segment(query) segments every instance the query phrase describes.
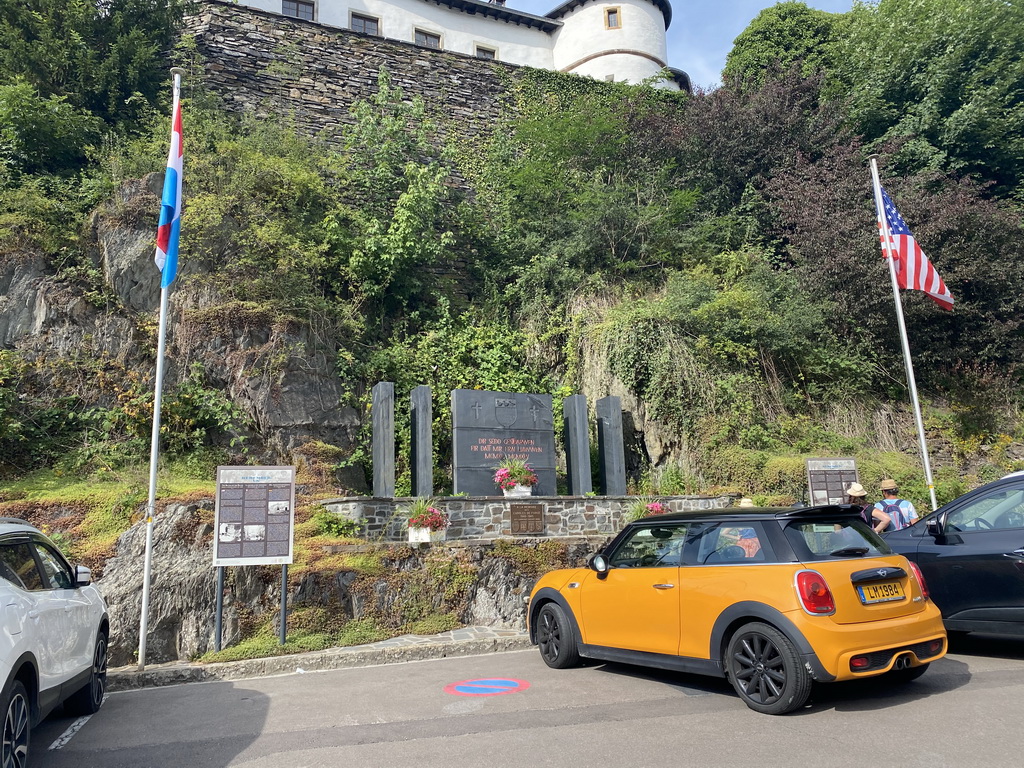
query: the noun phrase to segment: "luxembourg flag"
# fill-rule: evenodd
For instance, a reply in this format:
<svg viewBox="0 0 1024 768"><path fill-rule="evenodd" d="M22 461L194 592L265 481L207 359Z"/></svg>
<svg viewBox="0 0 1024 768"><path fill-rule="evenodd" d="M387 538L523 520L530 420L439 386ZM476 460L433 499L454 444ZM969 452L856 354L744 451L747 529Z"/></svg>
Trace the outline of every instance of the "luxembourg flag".
<svg viewBox="0 0 1024 768"><path fill-rule="evenodd" d="M168 288L175 279L177 270L182 193L183 156L182 145L182 124L178 88L174 90L173 118L170 147L162 196L161 210L157 235L155 262L162 273L161 288Z"/></svg>

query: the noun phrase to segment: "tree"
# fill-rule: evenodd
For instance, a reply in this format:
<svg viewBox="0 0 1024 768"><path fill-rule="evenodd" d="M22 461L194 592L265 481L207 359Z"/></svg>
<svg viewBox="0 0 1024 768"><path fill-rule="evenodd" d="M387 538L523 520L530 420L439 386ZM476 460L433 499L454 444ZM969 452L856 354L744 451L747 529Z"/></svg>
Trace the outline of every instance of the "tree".
<svg viewBox="0 0 1024 768"><path fill-rule="evenodd" d="M868 142L904 138L897 161L907 172L928 168L973 174L995 183L996 194L1024 194L1024 34L1024 3L1016 0L883 0L876 5L858 4L851 13L850 34L842 49L842 79L848 82L852 121Z"/></svg>
<svg viewBox="0 0 1024 768"><path fill-rule="evenodd" d="M804 77L820 72L830 72L836 69L838 50L845 26L845 16L813 9L801 2L786 1L762 10L736 39L726 61L723 78L728 85L747 88L760 86L771 76L786 72L795 66Z"/></svg>
<svg viewBox="0 0 1024 768"><path fill-rule="evenodd" d="M34 87L42 97L64 96L72 106L90 111L111 123L131 121L143 114L145 106L155 104L168 81L165 54L173 45L183 12L185 0L0 0L0 83L10 83L20 79Z"/></svg>

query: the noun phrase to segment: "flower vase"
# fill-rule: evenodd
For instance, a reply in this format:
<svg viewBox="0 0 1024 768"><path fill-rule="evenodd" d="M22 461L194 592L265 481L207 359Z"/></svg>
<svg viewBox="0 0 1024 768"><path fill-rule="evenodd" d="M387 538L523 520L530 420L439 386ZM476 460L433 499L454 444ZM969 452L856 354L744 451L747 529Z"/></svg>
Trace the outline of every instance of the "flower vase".
<svg viewBox="0 0 1024 768"><path fill-rule="evenodd" d="M518 484L510 488L503 488L503 492L506 497L527 497L532 495L532 486L526 485L518 485Z"/></svg>
<svg viewBox="0 0 1024 768"><path fill-rule="evenodd" d="M411 543L433 543L443 541L447 538L444 529L433 531L426 527L409 526L408 531L408 541Z"/></svg>

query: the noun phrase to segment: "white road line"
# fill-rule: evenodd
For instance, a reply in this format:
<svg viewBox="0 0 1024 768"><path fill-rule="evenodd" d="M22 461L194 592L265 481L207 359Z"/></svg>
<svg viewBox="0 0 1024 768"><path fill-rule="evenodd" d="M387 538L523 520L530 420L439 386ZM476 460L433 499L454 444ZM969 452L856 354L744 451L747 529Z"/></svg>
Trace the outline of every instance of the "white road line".
<svg viewBox="0 0 1024 768"><path fill-rule="evenodd" d="M77 732L91 719L92 715L88 715L77 719L49 746L48 750L58 750L66 746ZM105 694L104 701L107 699Z"/></svg>

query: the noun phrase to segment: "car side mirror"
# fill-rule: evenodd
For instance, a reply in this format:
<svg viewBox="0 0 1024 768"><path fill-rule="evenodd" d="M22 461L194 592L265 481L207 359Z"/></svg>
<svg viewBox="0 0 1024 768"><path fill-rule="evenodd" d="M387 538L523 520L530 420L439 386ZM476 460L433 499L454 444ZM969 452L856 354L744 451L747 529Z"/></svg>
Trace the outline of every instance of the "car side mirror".
<svg viewBox="0 0 1024 768"><path fill-rule="evenodd" d="M595 554L588 560L588 566L593 570L601 577L606 576L609 570L609 565L607 560L603 554Z"/></svg>
<svg viewBox="0 0 1024 768"><path fill-rule="evenodd" d="M75 583L77 587L87 586L92 583L91 569L83 565L77 565L75 575Z"/></svg>
<svg viewBox="0 0 1024 768"><path fill-rule="evenodd" d="M932 518L926 521L926 530L928 534L935 537L939 537L943 535L943 528L941 520L938 518Z"/></svg>

